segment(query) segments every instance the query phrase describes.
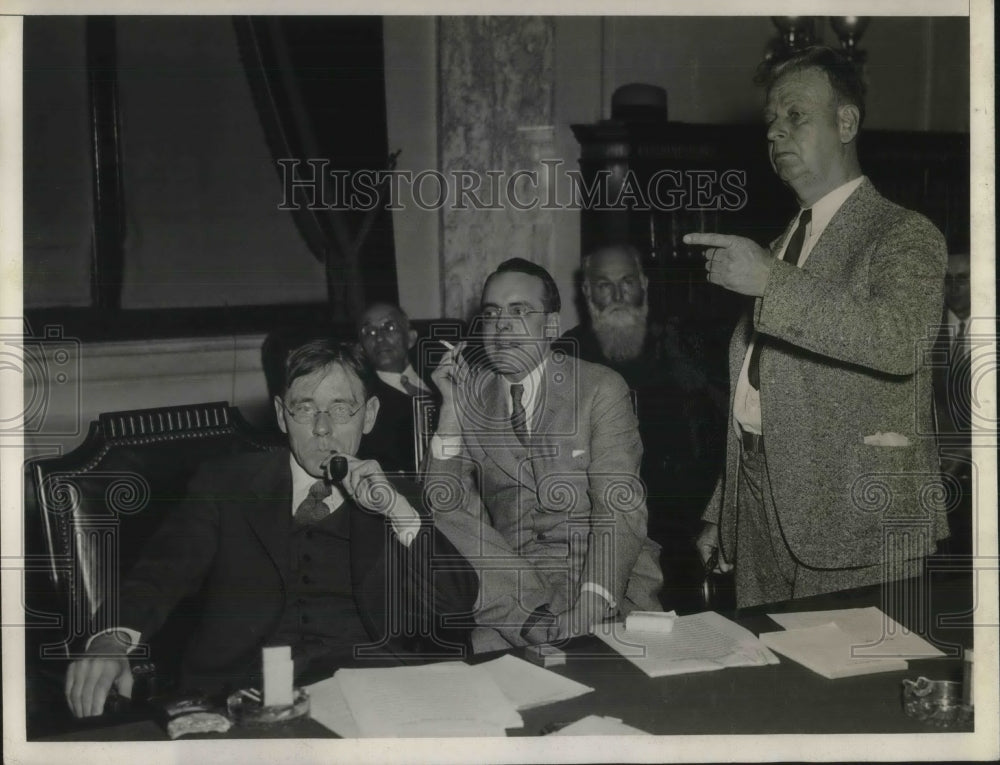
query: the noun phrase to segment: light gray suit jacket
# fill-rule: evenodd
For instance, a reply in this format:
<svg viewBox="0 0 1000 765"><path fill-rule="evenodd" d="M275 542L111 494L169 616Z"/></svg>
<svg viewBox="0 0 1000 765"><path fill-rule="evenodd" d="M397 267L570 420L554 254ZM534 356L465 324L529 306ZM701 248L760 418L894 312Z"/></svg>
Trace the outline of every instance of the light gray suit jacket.
<svg viewBox="0 0 1000 765"><path fill-rule="evenodd" d="M531 449L521 446L510 426L505 382L490 370L479 370L458 404L463 433L461 454L448 460L428 460L427 493L439 527L481 575L481 597L476 622L497 629L509 642L520 645L519 630L532 610L544 604L556 614L574 606L582 582L592 582L606 588L626 613L631 609L660 610L656 596L663 579L657 562L658 546L647 538L647 513L644 488L638 476L642 446L628 388L619 374L605 367L582 361L555 350L547 360L532 425Z"/></svg>
<svg viewBox="0 0 1000 765"><path fill-rule="evenodd" d="M785 542L795 559L814 568L842 568L881 562L886 531L909 532L908 555L919 556L933 551L936 540L948 535L933 431L930 368L921 364L921 354L940 319L947 252L942 235L926 218L885 200L866 179L833 217L801 269L780 261L774 264L763 296L755 301L752 314L739 321L730 344L730 405L753 329L768 337L759 359L761 412L766 457L773 495ZM723 556L737 562L736 495L740 448L737 427L730 417L726 466L703 518L719 524ZM906 446L867 445L864 438L881 432L899 434L909 442Z"/></svg>

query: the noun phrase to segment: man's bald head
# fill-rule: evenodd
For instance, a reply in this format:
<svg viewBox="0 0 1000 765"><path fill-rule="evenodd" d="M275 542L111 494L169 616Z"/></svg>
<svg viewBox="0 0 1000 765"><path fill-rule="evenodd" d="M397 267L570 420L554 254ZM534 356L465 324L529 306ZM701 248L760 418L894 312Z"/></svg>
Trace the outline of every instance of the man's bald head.
<svg viewBox="0 0 1000 765"><path fill-rule="evenodd" d="M359 339L370 361L377 370L385 372L403 372L408 364L408 353L416 341L416 332L411 329L407 315L399 307L392 304L379 302L371 305L363 312L358 325Z"/></svg>

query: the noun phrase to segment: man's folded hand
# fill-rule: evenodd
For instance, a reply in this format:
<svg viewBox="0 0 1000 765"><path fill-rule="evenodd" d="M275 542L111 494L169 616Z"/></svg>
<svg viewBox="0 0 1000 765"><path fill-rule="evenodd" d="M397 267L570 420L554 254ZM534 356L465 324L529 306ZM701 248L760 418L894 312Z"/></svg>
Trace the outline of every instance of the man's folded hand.
<svg viewBox="0 0 1000 765"><path fill-rule="evenodd" d="M67 672L65 687L65 694L72 713L77 717L99 716L103 713L105 702L112 686L123 696L131 698L133 679L126 653L131 642L127 637L118 633L101 634L91 642L85 658L72 662Z"/></svg>

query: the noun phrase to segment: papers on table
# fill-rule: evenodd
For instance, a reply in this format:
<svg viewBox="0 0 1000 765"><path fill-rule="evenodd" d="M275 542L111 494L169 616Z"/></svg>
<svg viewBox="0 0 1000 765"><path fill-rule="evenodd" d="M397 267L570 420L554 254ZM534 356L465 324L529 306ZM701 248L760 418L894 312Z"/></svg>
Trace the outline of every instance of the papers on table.
<svg viewBox="0 0 1000 765"><path fill-rule="evenodd" d="M651 735L646 732L623 723L620 719L606 716L590 715L551 734L555 736L614 735Z"/></svg>
<svg viewBox="0 0 1000 765"><path fill-rule="evenodd" d="M510 655L505 655L497 659L475 666L489 674L506 697L514 704L516 709L520 711L579 696L592 691L591 687L564 677L558 674Z"/></svg>
<svg viewBox="0 0 1000 765"><path fill-rule="evenodd" d="M608 645L630 661L650 677L708 671L740 666L761 666L778 663L778 658L749 631L713 611L674 618L671 632L626 630L621 623L606 623L598 628L595 634Z"/></svg>
<svg viewBox="0 0 1000 765"><path fill-rule="evenodd" d="M907 661L900 659L870 658L855 658L851 656L851 646L854 640L833 623L813 627L761 634L761 640L775 651L830 679L906 669Z"/></svg>
<svg viewBox="0 0 1000 765"><path fill-rule="evenodd" d="M671 632L677 617L674 611L667 612L633 611L626 616L625 627L627 631L657 632L664 633Z"/></svg>
<svg viewBox="0 0 1000 765"><path fill-rule="evenodd" d="M941 657L944 653L898 623L876 607L778 614L769 614L769 617L787 630L803 629L833 623L854 640L853 653L859 657L876 657L911 659Z"/></svg>
<svg viewBox="0 0 1000 765"><path fill-rule="evenodd" d="M831 679L907 669L907 658L927 658L945 655L917 635L908 631L876 607L768 615L776 622L786 628L784 632L763 633L760 639L771 648L817 673Z"/></svg>
<svg viewBox="0 0 1000 765"><path fill-rule="evenodd" d="M310 716L319 723L343 738L359 738L362 734L340 685L339 678L335 675L330 678L305 687L310 696Z"/></svg>
<svg viewBox="0 0 1000 765"><path fill-rule="evenodd" d="M512 656L505 656L493 661L474 666L453 662L413 667L338 670L334 677L308 687L312 718L344 737L504 736L507 728L519 728L524 724L517 711L577 696L593 689Z"/></svg>

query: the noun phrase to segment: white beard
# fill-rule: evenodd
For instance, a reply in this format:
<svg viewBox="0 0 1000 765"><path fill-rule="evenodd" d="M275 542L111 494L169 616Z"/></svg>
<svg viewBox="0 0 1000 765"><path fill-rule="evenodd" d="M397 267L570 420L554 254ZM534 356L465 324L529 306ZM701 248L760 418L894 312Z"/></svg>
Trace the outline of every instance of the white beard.
<svg viewBox="0 0 1000 765"><path fill-rule="evenodd" d="M648 302L644 299L640 306L612 305L602 311L588 298L587 303L591 318L592 326L602 352L607 359L616 363L636 359L642 352L646 336L647 326Z"/></svg>

